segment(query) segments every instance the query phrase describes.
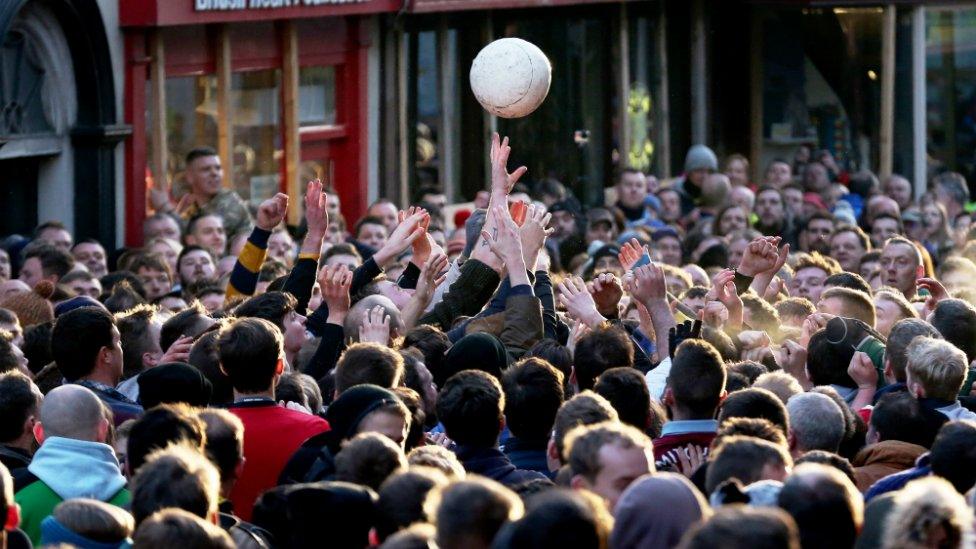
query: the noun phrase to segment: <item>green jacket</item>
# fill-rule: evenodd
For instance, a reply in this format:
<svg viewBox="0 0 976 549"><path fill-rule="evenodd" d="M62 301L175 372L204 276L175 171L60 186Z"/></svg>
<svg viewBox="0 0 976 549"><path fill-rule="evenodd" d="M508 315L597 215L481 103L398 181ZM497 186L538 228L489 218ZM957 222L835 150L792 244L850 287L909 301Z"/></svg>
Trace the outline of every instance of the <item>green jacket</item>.
<svg viewBox="0 0 976 549"><path fill-rule="evenodd" d="M35 547L39 546L41 539L41 522L53 513L54 508L63 501L49 486L38 478L23 488L15 494L15 502L20 505L21 513L21 521L20 528L28 535ZM106 502L122 508L128 508L131 500L131 495L127 488L122 488L116 495Z"/></svg>

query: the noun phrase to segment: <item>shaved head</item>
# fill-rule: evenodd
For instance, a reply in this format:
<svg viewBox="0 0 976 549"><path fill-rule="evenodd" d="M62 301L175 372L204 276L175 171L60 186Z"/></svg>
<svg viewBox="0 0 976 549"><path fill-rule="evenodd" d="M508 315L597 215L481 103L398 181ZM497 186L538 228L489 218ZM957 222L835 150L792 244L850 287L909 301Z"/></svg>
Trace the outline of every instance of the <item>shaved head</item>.
<svg viewBox="0 0 976 549"><path fill-rule="evenodd" d="M80 385L68 384L56 388L49 392L42 402L40 413L40 419L45 438L54 436L79 440L100 442L99 435L101 425L107 421L102 402L94 392Z"/></svg>
<svg viewBox="0 0 976 549"><path fill-rule="evenodd" d="M346 317L344 325L345 333L351 336L358 341L359 328L361 325L365 315L373 308L381 305L385 310L385 314L390 316L390 323L391 329L397 329L401 335L404 331L404 328L400 311L390 298L377 294L365 297L354 304L350 309Z"/></svg>

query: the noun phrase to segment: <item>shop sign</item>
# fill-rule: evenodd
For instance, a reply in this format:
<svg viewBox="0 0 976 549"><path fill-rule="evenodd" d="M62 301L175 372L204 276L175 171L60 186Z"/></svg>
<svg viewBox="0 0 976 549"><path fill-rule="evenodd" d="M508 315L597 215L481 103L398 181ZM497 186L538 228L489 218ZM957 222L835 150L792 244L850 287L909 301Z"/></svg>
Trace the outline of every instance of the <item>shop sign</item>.
<svg viewBox="0 0 976 549"><path fill-rule="evenodd" d="M194 9L199 12L224 11L265 10L284 9L298 7L332 6L336 5L362 3L368 2L370 0L194 0Z"/></svg>

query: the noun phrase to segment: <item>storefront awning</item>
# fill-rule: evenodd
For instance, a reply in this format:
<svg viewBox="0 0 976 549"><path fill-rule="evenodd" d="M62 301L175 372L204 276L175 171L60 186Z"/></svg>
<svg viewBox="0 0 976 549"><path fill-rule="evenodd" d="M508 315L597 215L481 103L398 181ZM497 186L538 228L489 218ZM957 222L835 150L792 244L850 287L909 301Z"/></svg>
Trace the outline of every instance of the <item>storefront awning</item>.
<svg viewBox="0 0 976 549"><path fill-rule="evenodd" d="M425 13L470 10L499 9L524 8L537 8L586 4L614 3L618 4L625 0L407 0L407 11L415 13Z"/></svg>
<svg viewBox="0 0 976 549"><path fill-rule="evenodd" d="M402 6L404 0L119 0L120 26L125 27L151 27L274 20L280 19L311 18L366 14L398 11Z"/></svg>

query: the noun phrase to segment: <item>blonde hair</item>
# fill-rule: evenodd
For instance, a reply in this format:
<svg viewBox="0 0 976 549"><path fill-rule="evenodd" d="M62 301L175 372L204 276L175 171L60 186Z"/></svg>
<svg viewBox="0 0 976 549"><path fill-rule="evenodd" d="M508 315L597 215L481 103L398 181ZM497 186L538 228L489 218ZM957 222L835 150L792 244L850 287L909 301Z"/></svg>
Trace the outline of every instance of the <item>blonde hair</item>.
<svg viewBox="0 0 976 549"><path fill-rule="evenodd" d="M778 397L782 402L785 405L791 397L804 392L802 387L795 377L783 371L774 371L762 374L756 379L752 386L754 388L766 389Z"/></svg>
<svg viewBox="0 0 976 549"><path fill-rule="evenodd" d="M564 462L568 463L572 472L592 480L597 476L602 468L599 457L601 449L605 446L616 446L624 449L637 448L643 448L650 452L652 448L652 443L649 437L634 427L613 421L606 421L600 423L575 427L567 433L564 448Z"/></svg>
<svg viewBox="0 0 976 549"><path fill-rule="evenodd" d="M964 381L968 366L965 354L953 345L945 341L928 337L918 337L906 348L907 362L906 373L924 388L927 397L938 398L946 400L955 401Z"/></svg>
<svg viewBox="0 0 976 549"><path fill-rule="evenodd" d="M874 292L874 300L883 299L895 304L898 308L903 318L919 318L918 312L904 296L902 292L889 287L882 287Z"/></svg>
<svg viewBox="0 0 976 549"><path fill-rule="evenodd" d="M818 268L824 271L828 276L842 272L843 270L835 259L822 255L818 252L812 252L810 253L803 253L797 254L797 257L792 266L794 273L798 272L802 269L807 268Z"/></svg>
<svg viewBox="0 0 976 549"><path fill-rule="evenodd" d="M876 308L870 296L861 291L843 287L833 287L825 290L821 295L821 299L837 298L841 301L843 309L841 316L853 318L860 320L873 327L876 323Z"/></svg>
<svg viewBox="0 0 976 549"><path fill-rule="evenodd" d="M964 497L958 493L948 481L936 476L929 476L912 481L896 494L893 507L885 522L885 533L882 547L889 549L921 549L934 546L936 539L945 538L938 545L949 547L971 547L974 543L972 511L967 505Z"/></svg>

